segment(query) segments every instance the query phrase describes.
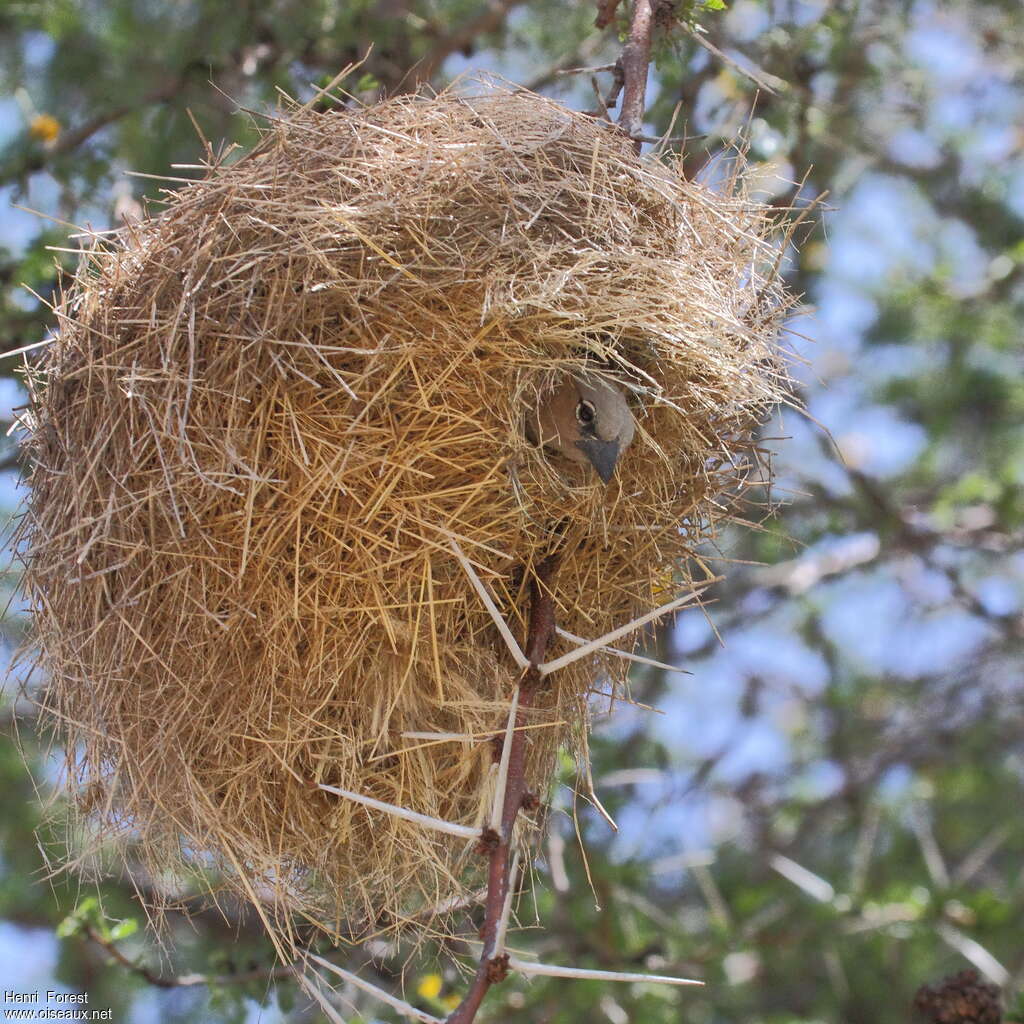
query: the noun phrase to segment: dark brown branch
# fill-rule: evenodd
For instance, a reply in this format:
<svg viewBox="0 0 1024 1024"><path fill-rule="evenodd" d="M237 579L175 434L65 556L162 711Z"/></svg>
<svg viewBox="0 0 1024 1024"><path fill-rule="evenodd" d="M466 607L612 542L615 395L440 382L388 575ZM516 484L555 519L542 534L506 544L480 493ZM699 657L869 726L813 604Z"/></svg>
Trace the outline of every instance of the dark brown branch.
<svg viewBox="0 0 1024 1024"><path fill-rule="evenodd" d="M595 26L600 29L607 27L613 20L616 12L621 0L600 0L598 14L595 20Z"/></svg>
<svg viewBox="0 0 1024 1024"><path fill-rule="evenodd" d="M518 709L510 744L508 771L501 821L501 832L489 849L488 879L484 923L481 930L483 949L477 970L462 1003L447 1017L447 1024L470 1024L492 984L504 980L508 969L506 956L492 956L499 926L510 885L510 857L515 820L524 804L532 801L527 789L526 766L526 714L541 688L543 680L538 667L542 662L555 629L554 604L550 587L555 573L556 563L550 559L540 565L530 582L531 610L525 654L530 664L521 681Z"/></svg>
<svg viewBox="0 0 1024 1024"><path fill-rule="evenodd" d="M652 34L654 25L654 0L634 0L629 36L623 50L621 60L624 83L622 104L618 124L632 139L642 133L645 97L651 51Z"/></svg>
<svg viewBox="0 0 1024 1024"><path fill-rule="evenodd" d="M202 974L168 975L159 974L143 964L136 963L124 954L113 941L105 937L94 926L86 926L84 932L89 939L100 947L116 962L154 987L167 989L174 988L243 984L251 981L278 980L294 977L296 969L294 965L261 968L229 974L213 975Z"/></svg>
<svg viewBox="0 0 1024 1024"><path fill-rule="evenodd" d="M604 101L606 107L610 109L616 106L624 85L625 80L621 59L614 65L614 76L612 85Z"/></svg>

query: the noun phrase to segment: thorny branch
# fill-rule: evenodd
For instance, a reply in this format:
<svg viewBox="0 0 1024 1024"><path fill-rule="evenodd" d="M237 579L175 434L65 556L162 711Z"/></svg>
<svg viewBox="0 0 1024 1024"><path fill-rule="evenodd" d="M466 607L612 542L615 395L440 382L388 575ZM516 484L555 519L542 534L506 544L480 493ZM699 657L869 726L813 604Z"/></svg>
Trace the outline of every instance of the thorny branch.
<svg viewBox="0 0 1024 1024"><path fill-rule="evenodd" d="M643 139L642 128L653 32L656 22L664 21L665 13L664 5L659 9L657 0L634 0L631 13L629 33L621 55L614 67L615 76L611 89L606 97L598 96L599 106L606 116L608 108L615 108L621 92L622 98L618 125L638 146ZM600 0L595 24L598 29L606 28L614 19L621 0Z"/></svg>
<svg viewBox="0 0 1024 1024"><path fill-rule="evenodd" d="M554 606L551 588L556 569L555 560L548 559L538 567L530 582L531 608L527 641L525 652L530 664L521 680L518 710L510 744L508 775L499 833L492 836L487 851L489 862L484 924L481 929L483 948L479 965L463 1001L447 1018L447 1024L470 1024L492 984L504 980L508 972L508 955L492 955L510 884L510 859L515 821L520 810L535 799L527 790L525 714L544 683L539 669L555 630Z"/></svg>

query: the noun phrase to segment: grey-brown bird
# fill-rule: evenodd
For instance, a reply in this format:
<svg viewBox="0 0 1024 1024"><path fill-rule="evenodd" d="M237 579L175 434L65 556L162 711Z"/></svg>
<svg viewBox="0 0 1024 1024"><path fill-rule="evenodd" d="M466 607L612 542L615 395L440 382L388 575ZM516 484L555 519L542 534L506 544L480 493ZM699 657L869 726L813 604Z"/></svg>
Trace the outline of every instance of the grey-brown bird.
<svg viewBox="0 0 1024 1024"><path fill-rule="evenodd" d="M635 431L635 423L622 391L597 377L573 377L560 384L549 394L542 396L540 403L527 417L526 432L529 439L577 463L590 464L606 485L611 479L618 461L633 439Z"/></svg>

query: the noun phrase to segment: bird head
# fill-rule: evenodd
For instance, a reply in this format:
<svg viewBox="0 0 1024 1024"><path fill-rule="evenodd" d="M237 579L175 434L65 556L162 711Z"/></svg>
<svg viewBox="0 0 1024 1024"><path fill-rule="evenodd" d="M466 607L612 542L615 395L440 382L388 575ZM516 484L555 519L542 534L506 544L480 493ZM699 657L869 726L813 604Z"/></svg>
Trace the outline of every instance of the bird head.
<svg viewBox="0 0 1024 1024"><path fill-rule="evenodd" d="M568 378L559 384L549 393L542 396L536 408L531 410L527 418L526 433L531 441L559 454L573 462L591 465L606 485L611 479L617 462L634 437L635 423L623 393L615 386L599 378L588 375Z"/></svg>

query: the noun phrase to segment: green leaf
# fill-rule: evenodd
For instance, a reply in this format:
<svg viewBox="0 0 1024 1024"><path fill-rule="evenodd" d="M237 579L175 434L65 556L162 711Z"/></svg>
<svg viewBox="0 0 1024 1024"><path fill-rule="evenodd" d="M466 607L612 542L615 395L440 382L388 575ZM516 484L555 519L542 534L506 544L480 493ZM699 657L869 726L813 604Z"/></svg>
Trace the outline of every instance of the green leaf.
<svg viewBox="0 0 1024 1024"><path fill-rule="evenodd" d="M133 918L128 918L118 922L110 931L110 939L117 941L126 938L136 933L138 929L138 921Z"/></svg>
<svg viewBox="0 0 1024 1024"><path fill-rule="evenodd" d="M56 934L58 938L68 938L78 934L82 930L84 922L73 913L67 916L57 925Z"/></svg>
<svg viewBox="0 0 1024 1024"><path fill-rule="evenodd" d="M91 896L84 899L77 904L74 910L59 923L56 929L56 935L60 938L67 938L80 933L88 924L97 928L106 935L107 931L105 921L100 913L97 899Z"/></svg>

